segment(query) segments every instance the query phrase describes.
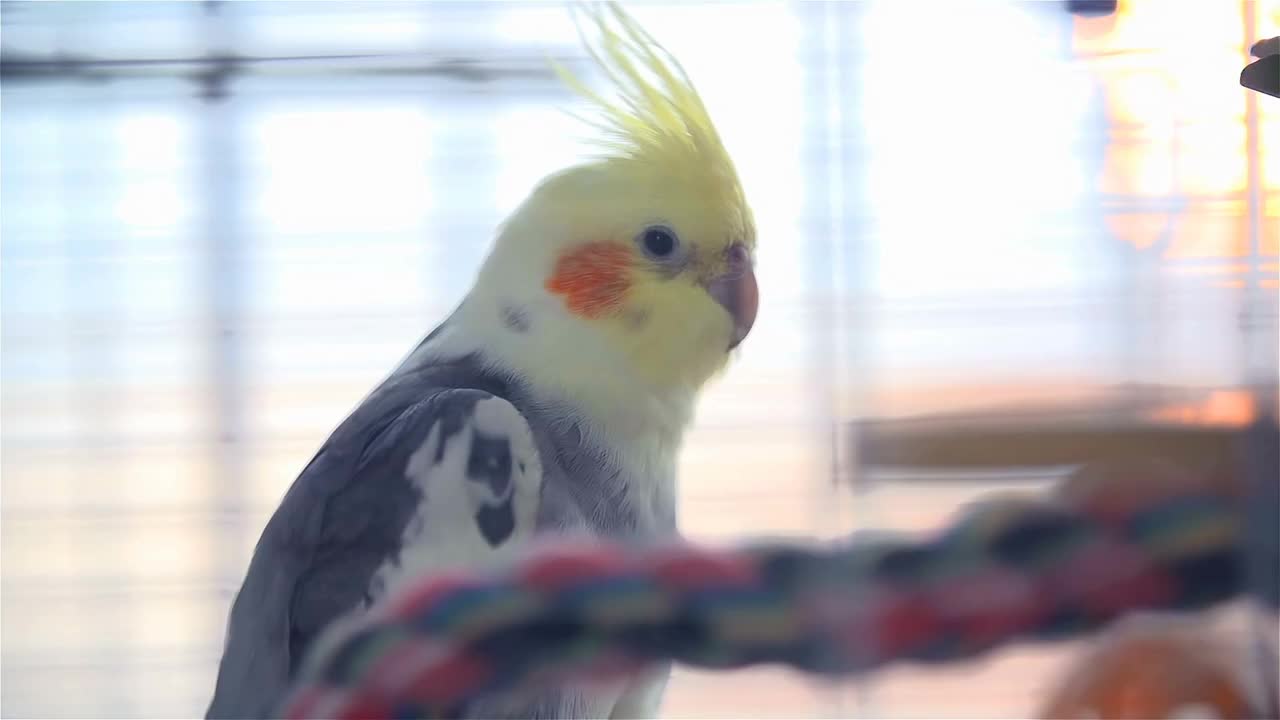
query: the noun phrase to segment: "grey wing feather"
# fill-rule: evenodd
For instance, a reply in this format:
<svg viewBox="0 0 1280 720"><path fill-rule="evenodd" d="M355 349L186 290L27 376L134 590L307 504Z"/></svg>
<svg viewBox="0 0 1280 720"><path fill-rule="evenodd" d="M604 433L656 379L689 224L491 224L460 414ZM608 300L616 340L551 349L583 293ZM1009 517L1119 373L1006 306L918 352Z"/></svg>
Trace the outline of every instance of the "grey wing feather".
<svg viewBox="0 0 1280 720"><path fill-rule="evenodd" d="M230 614L226 644L207 718L271 717L315 637L333 621L374 601L385 576L408 558L420 566L434 554L455 555L469 542L481 551L511 540L520 517L532 525L541 485L541 466L526 418L511 404L482 389L442 389L424 397L421 387L409 394L394 387L370 397L333 435L293 484L262 534ZM425 552L409 553L415 535Z"/></svg>

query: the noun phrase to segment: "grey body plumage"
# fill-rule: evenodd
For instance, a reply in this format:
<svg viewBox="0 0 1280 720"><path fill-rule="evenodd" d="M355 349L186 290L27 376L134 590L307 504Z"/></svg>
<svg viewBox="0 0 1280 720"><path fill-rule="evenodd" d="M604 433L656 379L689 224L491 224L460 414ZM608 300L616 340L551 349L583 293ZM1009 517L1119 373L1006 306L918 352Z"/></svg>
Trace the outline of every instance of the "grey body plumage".
<svg viewBox="0 0 1280 720"><path fill-rule="evenodd" d="M315 638L333 621L367 606L386 591L384 576L404 561L404 552L449 554L454 541L438 542L440 536L468 532L492 549L518 543L519 490L533 488L537 532L580 532L628 539L673 534L675 517L651 519L631 506L626 488L632 480L602 449L589 446L572 408L532 394L513 374L496 370L477 355L399 369L366 398L333 433L295 481L263 531L230 614L226 644L207 718L256 718L272 716ZM489 705L473 708L477 716L559 717L591 714L585 699L563 691L515 708ZM485 402L497 411L486 427L477 417ZM425 487L415 483L414 463L424 466ZM532 438L532 448L515 441L520 434ZM409 537L426 538L411 549Z"/></svg>

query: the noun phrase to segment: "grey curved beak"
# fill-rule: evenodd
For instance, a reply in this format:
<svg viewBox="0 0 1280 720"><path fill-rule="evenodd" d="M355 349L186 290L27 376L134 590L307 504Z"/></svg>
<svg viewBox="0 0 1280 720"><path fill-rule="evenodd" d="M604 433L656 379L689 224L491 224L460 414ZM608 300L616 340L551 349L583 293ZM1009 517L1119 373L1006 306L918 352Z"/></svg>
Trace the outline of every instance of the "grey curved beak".
<svg viewBox="0 0 1280 720"><path fill-rule="evenodd" d="M707 291L729 314L733 321L734 327L728 350L736 348L748 335L756 319L759 299L757 282L752 268L748 266L733 270L711 280L707 285Z"/></svg>

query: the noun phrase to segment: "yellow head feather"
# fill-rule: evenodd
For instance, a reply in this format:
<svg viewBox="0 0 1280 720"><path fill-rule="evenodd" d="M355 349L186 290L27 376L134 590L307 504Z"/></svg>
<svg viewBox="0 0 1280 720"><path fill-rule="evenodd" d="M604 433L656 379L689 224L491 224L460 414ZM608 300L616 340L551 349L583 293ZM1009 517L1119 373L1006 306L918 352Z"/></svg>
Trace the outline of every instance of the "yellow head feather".
<svg viewBox="0 0 1280 720"><path fill-rule="evenodd" d="M684 181L694 183L716 206L738 215L745 242L754 246L754 230L751 215L736 169L696 89L677 59L614 2L594 2L575 6L595 27L600 39L598 48L588 41L579 22L578 31L588 52L611 82L619 97L614 103L591 90L568 70L556 63L556 70L571 88L594 104L601 113L600 120L580 118L601 133L593 142L604 152L602 159L643 169L678 174Z"/></svg>

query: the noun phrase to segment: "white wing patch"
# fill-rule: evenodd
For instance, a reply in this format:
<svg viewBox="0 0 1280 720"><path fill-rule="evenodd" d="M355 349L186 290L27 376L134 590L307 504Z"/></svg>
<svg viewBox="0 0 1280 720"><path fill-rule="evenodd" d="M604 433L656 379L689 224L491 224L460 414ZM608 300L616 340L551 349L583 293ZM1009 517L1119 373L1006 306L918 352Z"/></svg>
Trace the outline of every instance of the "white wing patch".
<svg viewBox="0 0 1280 720"><path fill-rule="evenodd" d="M450 427L444 419L437 420L422 445L411 456L404 473L420 492L420 502L404 531L400 556L383 564L375 574L373 585L382 594L396 592L403 583L410 582L430 571L454 567L472 568L499 560L521 546L534 533L542 483L542 468L531 430L522 414L502 398L491 397L478 401L462 419L461 427Z"/></svg>

